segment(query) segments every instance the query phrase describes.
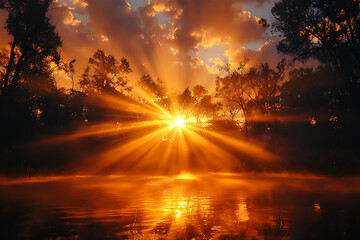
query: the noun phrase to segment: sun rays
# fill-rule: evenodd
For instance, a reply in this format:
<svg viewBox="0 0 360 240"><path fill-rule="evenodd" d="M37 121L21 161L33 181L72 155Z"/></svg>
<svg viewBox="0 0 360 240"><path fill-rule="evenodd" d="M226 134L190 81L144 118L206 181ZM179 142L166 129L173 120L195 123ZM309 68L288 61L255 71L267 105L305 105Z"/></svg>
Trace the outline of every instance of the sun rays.
<svg viewBox="0 0 360 240"><path fill-rule="evenodd" d="M170 122L170 129L172 129L176 127L181 130L182 129L186 127L187 120L182 116L177 116L172 120L174 121Z"/></svg>
<svg viewBox="0 0 360 240"><path fill-rule="evenodd" d="M96 151L86 158L82 167L95 173L114 173L121 172L175 174L183 172L201 172L218 171L227 172L241 169L244 161L261 162L270 162L276 160L276 156L255 143L231 136L209 127L211 124L206 117L195 119L192 107L186 108L176 103L176 99L166 95L166 103L162 100L154 100L153 96L143 91L136 93L142 96L141 101L129 101L112 96L104 95L97 99L99 105L103 108L110 109L111 119L95 124L90 124L85 128L79 129L71 134L44 140L48 144L56 144L69 141L80 141L84 139L96 139L101 142ZM123 120L124 114L130 116Z"/></svg>

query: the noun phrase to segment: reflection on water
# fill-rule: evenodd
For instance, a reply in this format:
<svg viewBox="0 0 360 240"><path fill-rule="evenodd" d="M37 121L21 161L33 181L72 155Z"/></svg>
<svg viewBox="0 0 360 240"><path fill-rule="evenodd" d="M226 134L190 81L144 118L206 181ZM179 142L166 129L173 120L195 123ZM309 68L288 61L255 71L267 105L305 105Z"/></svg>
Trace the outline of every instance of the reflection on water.
<svg viewBox="0 0 360 240"><path fill-rule="evenodd" d="M208 174L199 176L185 175L174 177L154 177L132 176L32 178L25 179L3 180L0 193L1 209L1 239L245 239L253 240L260 239L359 239L360 223L360 190L359 179L338 179L251 175Z"/></svg>

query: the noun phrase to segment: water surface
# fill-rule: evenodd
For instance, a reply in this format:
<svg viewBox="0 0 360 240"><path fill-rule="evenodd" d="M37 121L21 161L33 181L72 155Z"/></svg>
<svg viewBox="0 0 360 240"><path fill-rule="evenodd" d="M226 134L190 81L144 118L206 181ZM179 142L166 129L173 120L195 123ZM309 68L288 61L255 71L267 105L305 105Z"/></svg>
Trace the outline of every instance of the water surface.
<svg viewBox="0 0 360 240"><path fill-rule="evenodd" d="M136 176L48 177L13 179L2 179L0 194L2 239L245 239L253 240L261 239L360 239L360 179L352 178L341 179L306 176L209 174L203 175L185 175L172 177Z"/></svg>

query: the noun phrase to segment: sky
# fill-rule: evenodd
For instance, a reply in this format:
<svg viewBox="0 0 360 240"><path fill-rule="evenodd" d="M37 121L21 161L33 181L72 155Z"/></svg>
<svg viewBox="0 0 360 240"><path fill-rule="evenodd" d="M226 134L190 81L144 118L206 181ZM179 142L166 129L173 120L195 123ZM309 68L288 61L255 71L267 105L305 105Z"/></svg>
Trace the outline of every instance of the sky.
<svg viewBox="0 0 360 240"><path fill-rule="evenodd" d="M88 62L89 57L98 49L104 50L108 54L114 55L119 61L123 56L129 60L133 72L129 76L131 84L135 84L143 74L149 74L155 78L159 77L170 88L179 90L199 84L209 88L214 88L216 76L223 74L220 67L228 62L234 69L244 60L248 59L248 66L259 65L266 62L273 66L284 57L277 53L276 46L279 39L257 23L262 16L271 22L271 9L274 4L272 0L126 0L56 0L52 5L48 13L63 41L61 52L63 59L68 62L76 58L76 69L79 76L83 72ZM0 32L0 47L5 47L11 39L2 26ZM71 87L71 81L65 75L57 74L58 86ZM4 26L6 18L5 12L0 12L0 25Z"/></svg>

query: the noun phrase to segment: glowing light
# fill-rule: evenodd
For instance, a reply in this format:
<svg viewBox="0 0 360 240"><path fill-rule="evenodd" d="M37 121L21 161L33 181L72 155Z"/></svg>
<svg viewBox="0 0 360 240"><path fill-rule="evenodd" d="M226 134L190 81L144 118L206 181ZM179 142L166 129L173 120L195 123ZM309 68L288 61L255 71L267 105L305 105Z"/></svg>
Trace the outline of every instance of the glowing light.
<svg viewBox="0 0 360 240"><path fill-rule="evenodd" d="M176 127L179 129L187 127L186 126L186 121L187 123L186 119L183 119L185 118L181 116L177 116L173 121L170 126L170 129L172 129Z"/></svg>
<svg viewBox="0 0 360 240"><path fill-rule="evenodd" d="M175 211L176 215L174 216L178 217L182 217L180 216L186 211L184 210L188 210L187 207L188 209L188 205L185 201L181 201L177 203L179 204L178 205L176 210Z"/></svg>
<svg viewBox="0 0 360 240"><path fill-rule="evenodd" d="M318 213L322 212L321 211L321 209L320 204L316 203L314 203L314 211Z"/></svg>
<svg viewBox="0 0 360 240"><path fill-rule="evenodd" d="M181 174L180 174L175 177L175 179L182 180L196 180L197 178L196 176L191 174L185 173Z"/></svg>
<svg viewBox="0 0 360 240"><path fill-rule="evenodd" d="M244 222L249 220L249 213L247 207L247 203L246 199L241 199L239 205L238 203L238 208L237 215L240 222Z"/></svg>
<svg viewBox="0 0 360 240"><path fill-rule="evenodd" d="M181 211L179 210L174 211L177 213L176 216L176 217L180 217L181 215Z"/></svg>
<svg viewBox="0 0 360 240"><path fill-rule="evenodd" d="M193 165L202 171L229 171L238 167L239 161L235 153L241 152L255 161L265 161L269 162L280 160L278 156L253 143L236 138L234 135L216 131L215 128L207 128L211 123L212 118L206 115L198 116L196 110L191 107L178 106L170 96L166 101L161 100L149 101L153 97L141 92L140 102L130 103L126 100L122 100L110 95L99 96L97 100L104 106L111 106L111 109L125 111L137 120L133 121L124 120L120 117L113 120L100 123L93 123L89 120L85 127L80 128L71 134L58 136L48 139L37 141L36 144L56 144L63 141L74 141L78 139L97 136L106 139L110 137L116 139L115 144L103 150L96 152L91 165L86 165L89 171L97 173L103 171L122 172L124 168L135 173L141 172L162 173L170 174L175 180L193 180L197 177L190 174ZM245 221L246 217L245 204L239 207L240 219ZM181 208L170 209L173 214L178 209L177 215L184 215ZM84 107L83 112L88 112L88 108Z"/></svg>
<svg viewBox="0 0 360 240"><path fill-rule="evenodd" d="M315 126L316 125L316 121L314 117L313 116L310 120L310 122L311 126Z"/></svg>

